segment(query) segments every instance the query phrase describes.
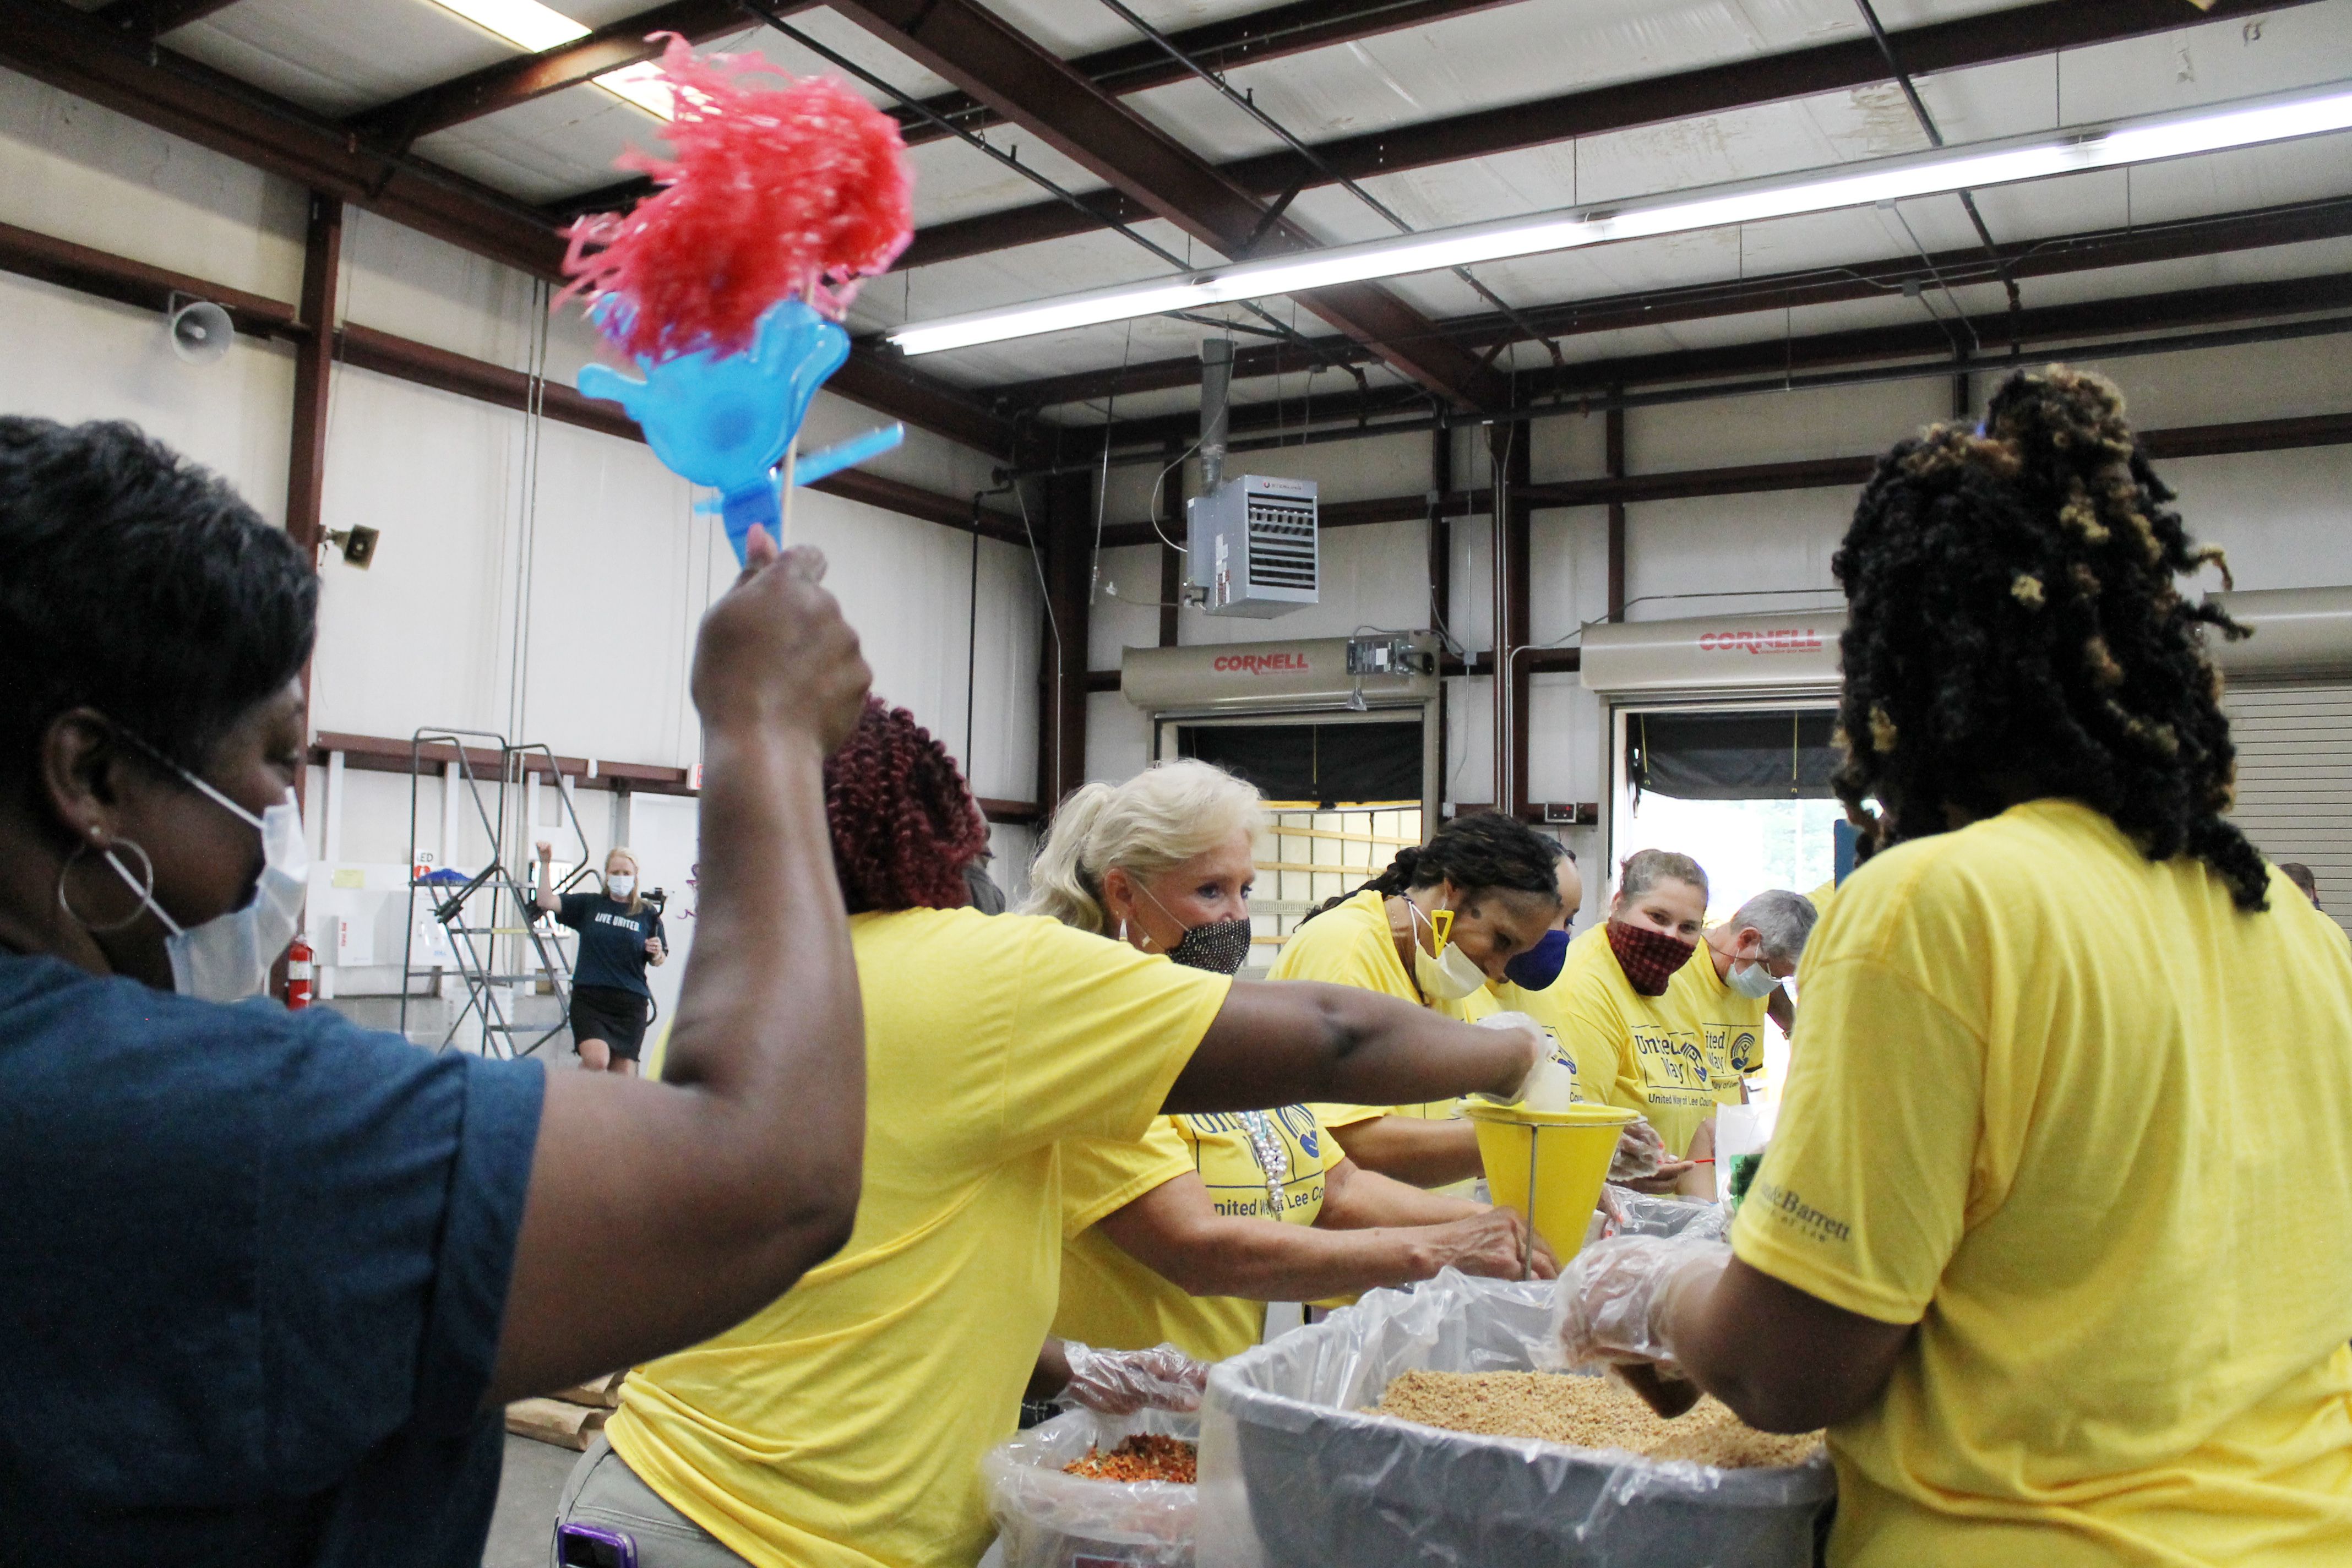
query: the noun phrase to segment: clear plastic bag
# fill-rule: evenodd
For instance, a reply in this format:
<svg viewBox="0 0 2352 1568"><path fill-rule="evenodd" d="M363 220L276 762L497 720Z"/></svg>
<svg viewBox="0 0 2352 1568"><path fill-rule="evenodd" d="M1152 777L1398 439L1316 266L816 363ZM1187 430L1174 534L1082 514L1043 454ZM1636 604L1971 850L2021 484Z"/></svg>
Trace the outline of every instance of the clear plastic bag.
<svg viewBox="0 0 2352 1568"><path fill-rule="evenodd" d="M1790 1468L1733 1470L1540 1442L1446 1432L1367 1414L1395 1375L1412 1368L1467 1372L1549 1370L1560 1357L1549 1346L1551 1286L1469 1279L1451 1270L1410 1291L1375 1290L1352 1308L1214 1367L1202 1416L1199 1560L1203 1568L1493 1568L1503 1563L1585 1568L1809 1568L1818 1517L1835 1491L1825 1456Z"/></svg>
<svg viewBox="0 0 2352 1568"><path fill-rule="evenodd" d="M1150 1433L1198 1441L1198 1416L1149 1409L1129 1415L1108 1415L1079 1408L1055 1417L988 1451L982 1462L989 1509L1001 1534L986 1562L1006 1568L1105 1568L1133 1563L1140 1568L1191 1568L1195 1561L1196 1487L1171 1482L1118 1483L1063 1474L1063 1467L1098 1447L1107 1451L1135 1433Z"/></svg>
<svg viewBox="0 0 2352 1568"><path fill-rule="evenodd" d="M1618 1235L1683 1236L1704 1239L1727 1239L1731 1215L1722 1205L1690 1198L1644 1194L1621 1186L1611 1186L1608 1194L1616 1200L1622 1219L1610 1233Z"/></svg>

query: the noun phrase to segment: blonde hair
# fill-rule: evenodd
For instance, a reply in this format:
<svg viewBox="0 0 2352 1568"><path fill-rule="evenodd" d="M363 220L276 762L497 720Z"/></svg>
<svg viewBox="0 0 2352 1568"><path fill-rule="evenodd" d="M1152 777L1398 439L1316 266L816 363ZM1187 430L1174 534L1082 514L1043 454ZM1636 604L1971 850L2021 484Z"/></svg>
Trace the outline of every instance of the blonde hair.
<svg viewBox="0 0 2352 1568"><path fill-rule="evenodd" d="M1019 912L1046 915L1080 930L1108 935L1109 922L1102 902L1102 878L1113 866L1145 879L1214 848L1238 832L1257 833L1265 820L1257 788L1205 761L1184 760L1154 764L1118 786L1089 783L1062 803L1029 869L1030 890Z"/></svg>
<svg viewBox="0 0 2352 1568"><path fill-rule="evenodd" d="M642 863L632 849L625 846L615 846L609 849L603 861L604 877L609 879L611 860L616 857L625 858L629 862L632 874L635 880L627 908L631 914L638 913L644 905L643 888L644 879ZM609 884L605 890L609 898Z"/></svg>

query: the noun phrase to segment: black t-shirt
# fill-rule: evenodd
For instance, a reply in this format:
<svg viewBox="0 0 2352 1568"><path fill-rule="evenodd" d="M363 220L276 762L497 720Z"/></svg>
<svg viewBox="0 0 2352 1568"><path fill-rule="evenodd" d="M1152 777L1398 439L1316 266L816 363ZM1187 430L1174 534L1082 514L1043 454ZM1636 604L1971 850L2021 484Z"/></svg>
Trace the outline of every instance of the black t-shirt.
<svg viewBox="0 0 2352 1568"><path fill-rule="evenodd" d="M575 985L613 987L650 997L645 975L647 961L644 944L648 938L660 938L667 946L662 922L649 904L632 914L627 904L598 893L563 894L555 916L558 921L582 932L572 981Z"/></svg>
<svg viewBox="0 0 2352 1568"><path fill-rule="evenodd" d="M540 1064L428 1051L317 1007L293 1014L268 1001L219 1005L87 973L52 959L0 955L0 1563L404 1564L477 1568L495 1500L503 1444L500 1417L482 1410L506 1303L545 1081Z"/></svg>

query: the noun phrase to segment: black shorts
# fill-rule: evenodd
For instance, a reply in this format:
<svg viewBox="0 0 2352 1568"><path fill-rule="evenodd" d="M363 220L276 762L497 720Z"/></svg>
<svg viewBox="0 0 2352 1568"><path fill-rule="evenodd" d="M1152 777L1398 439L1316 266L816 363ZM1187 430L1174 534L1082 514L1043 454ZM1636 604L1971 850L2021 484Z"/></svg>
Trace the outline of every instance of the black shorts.
<svg viewBox="0 0 2352 1568"><path fill-rule="evenodd" d="M648 998L635 992L618 987L575 985L572 996L570 1020L576 1048L580 1041L592 1038L606 1041L614 1057L634 1061L639 1057L649 1009Z"/></svg>

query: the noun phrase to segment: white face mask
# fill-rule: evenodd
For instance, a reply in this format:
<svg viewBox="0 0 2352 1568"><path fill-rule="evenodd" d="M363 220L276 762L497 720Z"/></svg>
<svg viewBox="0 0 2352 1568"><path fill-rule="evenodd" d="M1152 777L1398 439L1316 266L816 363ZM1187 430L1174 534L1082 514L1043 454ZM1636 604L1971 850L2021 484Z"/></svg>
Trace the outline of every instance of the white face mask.
<svg viewBox="0 0 2352 1568"><path fill-rule="evenodd" d="M1726 980L1728 987L1736 993L1748 999L1763 999L1769 996L1780 984L1763 963L1734 963L1727 971Z"/></svg>
<svg viewBox="0 0 2352 1568"><path fill-rule="evenodd" d="M632 897L635 885L635 879L631 873L607 874L605 879L608 894L614 900L626 900Z"/></svg>
<svg viewBox="0 0 2352 1568"><path fill-rule="evenodd" d="M194 787L260 832L265 861L252 900L194 928L182 928L109 850L105 858L167 931L166 948L177 993L215 1002L232 1002L264 993L272 965L294 937L307 890L310 860L293 791L257 817L203 780L184 770L175 770Z"/></svg>
<svg viewBox="0 0 2352 1568"><path fill-rule="evenodd" d="M1414 942L1415 980L1424 994L1440 1000L1452 1001L1465 998L1486 984L1486 974L1457 946L1449 942L1443 942L1437 954L1432 955ZM1433 941L1436 927L1408 898L1407 906L1417 921L1431 925Z"/></svg>

